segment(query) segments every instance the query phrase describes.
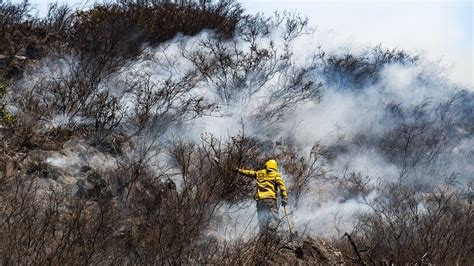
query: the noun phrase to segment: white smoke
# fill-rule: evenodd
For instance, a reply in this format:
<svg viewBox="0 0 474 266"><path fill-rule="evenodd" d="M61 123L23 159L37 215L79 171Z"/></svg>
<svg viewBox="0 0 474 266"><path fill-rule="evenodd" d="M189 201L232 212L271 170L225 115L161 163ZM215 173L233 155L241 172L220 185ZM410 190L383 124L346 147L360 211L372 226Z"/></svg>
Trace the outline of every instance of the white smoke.
<svg viewBox="0 0 474 266"><path fill-rule="evenodd" d="M111 171L117 168L117 163L115 158L108 154L99 151L83 141L74 140L66 143L60 152L52 152L46 160L47 163L73 175L79 174L81 167L86 166L91 167L91 168L104 173Z"/></svg>
<svg viewBox="0 0 474 266"><path fill-rule="evenodd" d="M369 206L363 203L363 199L359 198L355 198L347 201L341 202L336 201L336 200L318 203L313 201L305 200L294 214L295 223L298 227L296 228L301 232L306 232L313 233L324 236L337 236L351 230L354 226L356 221L355 217L370 210ZM377 192L373 192L368 196L368 200L372 200L376 196Z"/></svg>
<svg viewBox="0 0 474 266"><path fill-rule="evenodd" d="M286 110L275 123L267 124L254 120L267 100L285 80L285 70L272 75L258 90L252 92L262 75L256 71L249 74L239 91L228 102L218 95L218 85L207 80L202 81L184 97L199 96L218 107L211 115L200 117L173 126L161 135L163 141L177 139L199 141L203 133L210 133L222 140L234 136L244 128L247 135L265 141L279 139L293 139L301 150L300 156L307 157L313 144L318 143L327 146L351 143L357 136L380 137L396 127L393 120L387 114L387 105L391 103L400 104L405 108L411 108L429 99L433 106L442 103L461 90L445 78L432 63L422 58L419 64L406 66L398 63L389 64L381 70L379 81L359 88L341 87L337 84L323 84L321 100L312 99ZM158 88L169 79L178 80L196 69L186 56L203 48L201 42L215 39L213 32L203 32L195 37L180 36L156 48L147 48L142 56L102 84L101 89L115 91L118 96L123 92L124 83L147 78ZM329 182L304 195L298 208L292 212L292 218L299 229L319 234L333 235L349 229L354 225L354 216L368 210L363 201L374 199L379 193L372 191L366 198L356 197L341 202L335 187ZM389 161L373 144L353 146L323 166L336 178L348 171L369 177L372 183L379 178L389 181L398 178L402 171L395 163ZM256 228L256 218L253 204L246 202L239 206L225 206L220 209L221 221L216 221L217 227L215 233L229 240L247 236L250 228ZM363 52L363 47L348 47L347 43L339 46L330 39L327 44L316 30L296 38L289 47L293 51L292 67L306 66L318 51L318 46L324 47L328 53L341 54L348 52L356 54ZM461 141L461 142L442 154L448 162L438 176L430 176L426 182L438 182L442 175L449 175L454 169L465 174L465 178L472 181L474 169L466 158L473 158L473 137ZM48 159L47 163L66 170L77 169L83 164L92 165L104 171L116 167L113 159L87 155L89 151L67 150ZM54 79L67 73L61 62L48 59L43 61L45 66L27 77L28 84L33 84L43 77ZM286 43L279 27L269 36L260 37L257 44L266 48L271 42L279 51L275 57L281 56ZM127 94L121 101L125 115L131 115L137 99ZM223 43L226 47L239 49L246 53L251 53L251 47L240 38L233 42ZM319 65L310 74L316 84L325 78ZM51 125L62 126L68 118L60 115L51 119ZM447 159L454 154L454 159Z"/></svg>

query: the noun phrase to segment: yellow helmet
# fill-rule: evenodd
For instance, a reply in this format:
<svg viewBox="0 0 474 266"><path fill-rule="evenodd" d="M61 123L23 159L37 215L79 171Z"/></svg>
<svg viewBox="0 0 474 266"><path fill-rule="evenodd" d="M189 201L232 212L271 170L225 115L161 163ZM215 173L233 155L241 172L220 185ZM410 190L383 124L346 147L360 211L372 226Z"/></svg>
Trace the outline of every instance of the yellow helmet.
<svg viewBox="0 0 474 266"><path fill-rule="evenodd" d="M265 164L265 168L269 170L271 170L277 172L278 172L278 167L277 162L273 159L268 160Z"/></svg>

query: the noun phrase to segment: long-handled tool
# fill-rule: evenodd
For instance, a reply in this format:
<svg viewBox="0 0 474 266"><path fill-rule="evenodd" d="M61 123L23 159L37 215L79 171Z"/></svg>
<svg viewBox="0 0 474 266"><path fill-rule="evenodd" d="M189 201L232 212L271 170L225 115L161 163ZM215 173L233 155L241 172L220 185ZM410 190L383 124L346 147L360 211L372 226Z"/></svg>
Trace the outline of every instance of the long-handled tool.
<svg viewBox="0 0 474 266"><path fill-rule="evenodd" d="M287 218L288 228L289 226L290 237L292 238L294 237L293 233L293 229L291 223L291 221L290 221L288 213L287 208L286 206L283 206L286 218Z"/></svg>

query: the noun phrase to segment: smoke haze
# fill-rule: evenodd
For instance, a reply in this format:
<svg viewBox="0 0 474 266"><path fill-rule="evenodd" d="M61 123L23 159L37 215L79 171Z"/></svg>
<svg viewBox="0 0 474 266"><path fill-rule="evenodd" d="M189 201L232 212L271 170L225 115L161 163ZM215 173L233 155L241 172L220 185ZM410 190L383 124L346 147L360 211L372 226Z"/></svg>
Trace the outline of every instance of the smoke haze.
<svg viewBox="0 0 474 266"><path fill-rule="evenodd" d="M368 47L333 40L330 34L308 28L294 36L287 36L287 25L283 24L270 26L270 34L259 34L254 43L247 42L245 33L240 33L232 40L220 41L213 31L205 31L194 37L179 36L155 48L147 47L140 57L127 63L124 67L98 84L101 91L107 91L120 98L120 105L125 118L132 117L140 99L129 92L130 84L146 82L157 92L171 82L181 83L191 75L196 75L196 81L189 79L192 84L191 89L179 95L173 104L153 111L155 115L164 114L145 134L134 137L138 145L125 152L130 159L140 152L139 145L150 146L154 150L148 164L153 169L171 169L162 150L165 145L177 139L199 143L203 134L209 133L221 140L229 139L244 131L246 136L272 145L261 151L268 154L274 154L276 141L295 145L300 157L309 158L313 145L321 144L331 156L321 156L316 163L326 173L324 179L314 178L291 215L299 230L320 234L335 235L351 229L355 224L354 216L369 210L366 204L381 194L375 188L378 181L393 182L403 178L416 185L423 191L440 184L453 175L462 188L472 184L474 176L473 95L472 88L456 84L445 75L437 62L422 55L386 61L380 60L380 47ZM19 83L17 92L31 91L42 82L65 82L80 67L75 56L66 55L63 59L53 58L44 59L38 68L31 72ZM216 221L218 234L224 234L226 239L238 238L252 232L247 228L256 226L254 205L246 199L239 207L225 206L220 209L221 221ZM107 157L79 158L78 154L88 153L77 149L65 151L48 159L47 163L75 174L80 164L92 164L105 171L116 166L115 159ZM373 188L365 195L341 195L337 183L350 173L361 174ZM213 106L212 112L194 117L187 117L178 123L173 123L174 110L178 110L181 103L194 98L201 99L199 104ZM49 115L45 128L58 128L68 124L89 123L88 119L58 112ZM205 73L196 66L196 57L211 66L220 64L217 49L221 49L232 63L220 66L213 72ZM265 49L272 54L252 67L240 65L241 56L246 61L257 49ZM361 67L356 69L344 69L345 61L335 62L349 54L360 61ZM121 127L130 133L137 130L124 119ZM301 82L312 86L293 85L292 75ZM403 150L404 142L420 146ZM288 185L294 180L281 169ZM20 110L20 106L11 105L11 111Z"/></svg>

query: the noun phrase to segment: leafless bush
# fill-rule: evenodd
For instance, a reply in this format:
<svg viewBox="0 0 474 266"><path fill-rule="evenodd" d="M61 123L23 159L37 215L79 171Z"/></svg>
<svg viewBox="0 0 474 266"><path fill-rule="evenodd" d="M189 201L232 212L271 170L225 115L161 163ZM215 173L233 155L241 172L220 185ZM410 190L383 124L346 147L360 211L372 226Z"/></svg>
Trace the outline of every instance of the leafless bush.
<svg viewBox="0 0 474 266"><path fill-rule="evenodd" d="M431 103L427 100L411 108L403 108L398 104L389 105L389 112L396 126L379 140L379 146L382 151L390 161L395 163L400 166L401 171L400 175L405 176L412 172L414 168L418 167L422 165L428 169L439 162L438 158L447 148L457 145L461 135L470 134L468 129L461 131L456 131L452 128L463 128L460 117L462 117L464 111L457 110L459 102L463 100L463 92L453 96L444 102L437 105Z"/></svg>
<svg viewBox="0 0 474 266"><path fill-rule="evenodd" d="M232 172L233 169L246 166L254 169L263 165L263 159L260 151L261 145L258 140L245 136L245 132L243 131L238 135L231 138L227 143L223 143L211 135L206 136L203 140L206 146L206 152L211 159L214 156L220 159L216 173L222 185L221 198L230 202L235 203L240 201L244 198L252 198L254 191L254 184L252 180L247 177L242 176Z"/></svg>
<svg viewBox="0 0 474 266"><path fill-rule="evenodd" d="M145 43L155 46L171 39L177 34L194 35L205 29L215 29L224 36L231 37L241 16L241 10L239 5L228 2L220 2L215 5L180 4L158 3L150 5L144 2L128 1L121 1L117 3L101 4L87 11L81 11L77 14L70 43L80 58L85 70L91 73L103 73L107 76L107 72L115 70L123 66L129 59L137 57L141 53Z"/></svg>
<svg viewBox="0 0 474 266"><path fill-rule="evenodd" d="M71 30L74 17L69 7L55 4L50 6L48 14L45 18L38 18L31 15L32 7L26 2L19 4L1 4L0 9L0 55L2 56L0 64L3 73L8 79L20 77L22 73L28 64L27 60L39 59L53 52L55 53L62 47L66 46Z"/></svg>
<svg viewBox="0 0 474 266"><path fill-rule="evenodd" d="M331 84L336 84L341 88L361 88L366 85L376 83L380 77L380 71L387 65L395 63L406 65L413 65L419 60L419 56L415 55L411 55L404 51L395 49L392 50L384 49L379 45L365 52L361 55L348 54L340 56L338 55L326 55L323 60L324 64L323 73L326 77L326 81Z"/></svg>
<svg viewBox="0 0 474 266"><path fill-rule="evenodd" d="M58 3L54 3L49 5L47 15L39 22L39 26L45 29L48 34L67 34L72 30L72 26L74 22L74 15L70 7L66 5L59 5ZM65 37L66 38L70 36L65 36L55 36L56 40L61 40L61 37Z"/></svg>
<svg viewBox="0 0 474 266"><path fill-rule="evenodd" d="M182 78L169 78L163 81L157 82L153 81L150 76L144 75L135 80L127 82L128 90L137 104L136 104L132 113L128 119L128 124L133 126L133 135L138 135L148 128L156 132L162 132L168 128L170 124L177 123L207 114L214 109L213 103L208 103L200 96L194 96L189 93L198 85L199 78L195 73L191 72L186 75Z"/></svg>
<svg viewBox="0 0 474 266"><path fill-rule="evenodd" d="M130 165L130 170L126 171L122 166L117 173L123 179L126 205L121 207L126 209L134 228L130 243L130 249L135 251L134 262L149 262L174 263L205 262L211 259L216 251L212 237L205 235L219 208L225 202L231 202L244 197L251 197L248 190L252 185L252 180L248 179L242 184L240 178L224 165L216 165L213 159L218 151L223 161L228 156L232 156L235 149L240 147L246 155L254 147L248 144L241 147L243 140L235 140L225 145L219 144L215 138L209 138L201 145L194 144L189 142L177 142L169 150L169 157L172 167L166 172L159 172L154 174L144 165ZM238 188L231 184L239 184ZM237 182L230 182L233 178Z"/></svg>
<svg viewBox="0 0 474 266"><path fill-rule="evenodd" d="M33 263L57 263L81 261L87 263L99 263L105 261L113 226L112 211L108 203L103 201L99 204L89 199L74 198L67 194L62 188L48 187L42 176L40 168L36 168L40 171L40 176L35 178L37 171L33 172L28 179L16 176L7 181L0 194L0 201L3 207L0 218L2 226L0 233L1 238L0 251L1 261L5 264L12 263L16 264Z"/></svg>
<svg viewBox="0 0 474 266"><path fill-rule="evenodd" d="M290 45L292 40L306 31L306 21L297 16L287 14L273 19L268 19L261 16L248 16L240 23L236 37L231 40L211 39L202 41L197 49L190 51L184 50L183 55L192 62L210 86L215 87L220 99L228 104L241 99L248 101L259 93L266 96L254 117L260 121L274 121L279 119L284 112L305 101L318 99L322 83L318 83L308 77L315 68L316 56L303 66L297 66L294 62ZM261 39L282 24L286 24L286 30L282 37L283 41L282 47L277 46L276 42L281 40L273 40L266 44ZM275 84L274 80L280 81Z"/></svg>
<svg viewBox="0 0 474 266"><path fill-rule="evenodd" d="M370 177L363 176L359 173L345 173L342 177L337 180L340 200L343 202L350 199L359 198L364 198L368 196L368 194L374 190L374 185L370 184ZM383 181L378 180L379 183Z"/></svg>
<svg viewBox="0 0 474 266"><path fill-rule="evenodd" d="M109 83L109 79L84 73L82 67L78 67L75 59L66 56L62 61L66 70L55 77L41 78L30 87L13 87L16 94L12 97L14 105L18 108L16 125L19 138L31 143L35 142L35 138L30 138L32 134L41 135L54 140L54 133L63 130L68 130L89 137L92 143L100 147L112 134L119 134L129 137L142 137L155 139L171 126L196 117L210 113L214 109L213 104L208 103L200 96L189 93L198 85L199 78L195 73L191 72L184 76L160 81L153 80L148 74L141 74L119 81L119 87L112 90L109 86L118 86ZM124 105L130 102L135 103L132 110Z"/></svg>
<svg viewBox="0 0 474 266"><path fill-rule="evenodd" d="M40 164L30 167L28 171L28 179L16 176L7 180L2 180L2 188L0 192L0 203L2 203L0 239L0 256L2 263L73 263L82 262L87 264L110 263L153 263L158 262L166 264L181 263L217 263L224 259L233 265L241 262L256 263L271 260L275 252L284 247L287 240L273 234L262 234L246 243L226 243L207 235L207 230L219 207L223 202L220 194L222 183L208 157L200 157L192 153L197 151L195 146L177 146L171 154L181 171L170 176L178 180L177 184L169 179L163 182L163 176L152 176L148 171L134 172L139 176L125 208L106 194L84 194L80 197L72 196L61 187L53 186L45 180L44 172L48 170L46 164ZM186 164L182 159L190 159ZM229 245L227 249L222 246Z"/></svg>
<svg viewBox="0 0 474 266"><path fill-rule="evenodd" d="M177 34L194 35L205 29L214 29L225 38L231 38L242 16L242 10L239 4L225 1L219 2L215 4L177 3L158 2L153 4L148 4L142 1L119 1L106 4L97 4L91 10L73 12L71 8L66 5L51 4L45 18L39 18L31 15L31 6L26 2L19 4L0 4L0 55L5 56L0 63L5 68L7 79L19 75L23 72L24 66L18 63L17 56L25 56L30 59L38 59L62 51L76 55L80 60L84 72L101 77L109 75L140 54L145 43L155 46L173 38Z"/></svg>
<svg viewBox="0 0 474 266"><path fill-rule="evenodd" d="M399 183L394 184L387 184L380 188L381 194L374 202L368 202L371 211L360 216L357 224L352 233L352 238L360 253L363 260L367 263L435 263L440 264L467 263L472 260L472 225L471 221L473 214L472 205L460 198L458 194L448 185L442 186L432 192L421 193L409 186ZM353 254L352 249L345 241L346 254Z"/></svg>
<svg viewBox="0 0 474 266"><path fill-rule="evenodd" d="M18 54L21 48L27 37L22 31L24 28L28 28L28 24L26 22L31 18L29 14L30 10L30 6L26 3L14 5L8 4L0 4L0 31L1 35L0 52L7 55L11 57Z"/></svg>
<svg viewBox="0 0 474 266"><path fill-rule="evenodd" d="M117 97L106 91L100 91L97 84L94 81L73 73L69 73L57 79L43 79L36 83L33 87L28 89L24 88L18 89L19 93L15 98L15 105L21 110L17 115L17 128L28 128L37 134L47 135L57 129L62 128L68 130L76 130L86 126L99 135L104 133L104 131L110 132L118 126L121 118ZM36 124L35 128L31 126Z"/></svg>
<svg viewBox="0 0 474 266"><path fill-rule="evenodd" d="M31 9L28 3L16 4L16 5L4 3L0 5L0 64L1 75L8 79L20 76L24 61L21 57L21 53L25 48L27 44L31 39L30 33L32 28L31 21L33 19L29 14Z"/></svg>
<svg viewBox="0 0 474 266"><path fill-rule="evenodd" d="M302 156L300 151L291 147L291 145L279 145L275 155L271 157L277 158L284 171L284 179L288 187L288 190L291 191L290 196L290 203L297 209L300 200L304 194L310 191L314 181L323 178L325 175L325 171L323 165L320 161L325 152L325 151L320 144L315 144L311 150L309 156Z"/></svg>

